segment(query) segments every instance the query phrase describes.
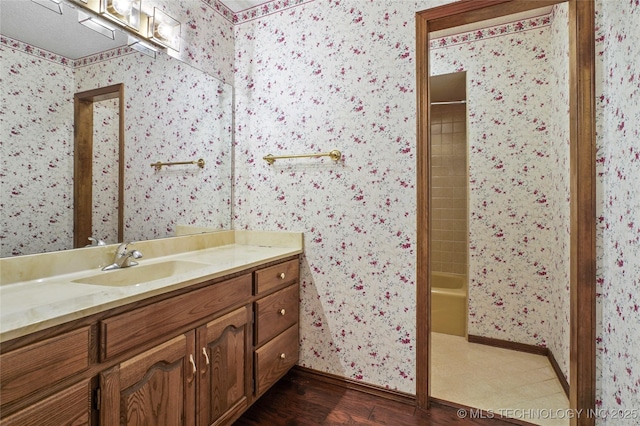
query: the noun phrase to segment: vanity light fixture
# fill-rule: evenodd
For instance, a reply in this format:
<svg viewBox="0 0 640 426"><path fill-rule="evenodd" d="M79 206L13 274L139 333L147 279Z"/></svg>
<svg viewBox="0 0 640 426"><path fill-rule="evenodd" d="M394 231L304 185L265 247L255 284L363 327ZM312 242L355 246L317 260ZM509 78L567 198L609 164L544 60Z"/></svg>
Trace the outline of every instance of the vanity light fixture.
<svg viewBox="0 0 640 426"><path fill-rule="evenodd" d="M82 11L78 9L78 22L83 25L115 41L115 28L109 25L101 20Z"/></svg>
<svg viewBox="0 0 640 426"><path fill-rule="evenodd" d="M141 0L101 0L100 12L105 16L116 21L124 24L138 31L140 24L140 20Z"/></svg>
<svg viewBox="0 0 640 426"><path fill-rule="evenodd" d="M181 26L180 22L173 18L156 7L154 7L153 15L149 16L148 33L148 37L152 40L164 46L179 52Z"/></svg>
<svg viewBox="0 0 640 426"><path fill-rule="evenodd" d="M60 0L32 0L32 3L33 2L40 5L61 15L63 14L62 7L62 1Z"/></svg>
<svg viewBox="0 0 640 426"><path fill-rule="evenodd" d="M143 41L129 35L128 40L128 45L129 47L155 59L158 51L156 48L149 43Z"/></svg>

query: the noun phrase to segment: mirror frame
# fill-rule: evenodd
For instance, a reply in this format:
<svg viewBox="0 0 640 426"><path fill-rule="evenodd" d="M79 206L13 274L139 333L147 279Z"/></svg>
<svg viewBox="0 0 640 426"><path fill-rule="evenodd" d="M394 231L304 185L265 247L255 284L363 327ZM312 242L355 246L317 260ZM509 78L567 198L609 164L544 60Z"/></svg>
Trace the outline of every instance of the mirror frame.
<svg viewBox="0 0 640 426"><path fill-rule="evenodd" d="M124 83L113 85L81 92L74 94L74 213L73 217L74 227L73 234L74 248L85 247L88 243L88 239L92 234L93 186L93 119L94 103L111 99L119 99L118 113L119 117L118 190L118 241L123 241L124 173L124 127L125 114Z"/></svg>
<svg viewBox="0 0 640 426"><path fill-rule="evenodd" d="M570 156L571 195L570 260L570 408L585 413L595 409L596 347L596 249L595 238L596 226L595 113L595 0L569 0L569 40ZM560 3L566 0L461 0L456 2L416 13L417 143L417 295L416 318L416 403L419 408L428 409L430 400L430 333L431 329L430 308L430 216L429 211L430 189L430 71L429 32ZM584 415L570 419L572 425L594 425L596 420L593 416Z"/></svg>

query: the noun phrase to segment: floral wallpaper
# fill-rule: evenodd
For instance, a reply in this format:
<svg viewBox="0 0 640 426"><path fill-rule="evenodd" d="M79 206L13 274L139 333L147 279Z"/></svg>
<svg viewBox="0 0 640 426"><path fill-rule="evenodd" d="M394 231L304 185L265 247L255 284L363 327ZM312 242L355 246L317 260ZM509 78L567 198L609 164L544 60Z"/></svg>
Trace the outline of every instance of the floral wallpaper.
<svg viewBox="0 0 640 426"><path fill-rule="evenodd" d="M569 57L568 6L565 2L554 6L551 13L549 62L551 69L550 80L552 91L550 118L551 156L555 161L551 168L551 189L549 193L552 222L553 241L550 247L552 251L551 270L550 275L555 278L553 284L545 287L549 292L550 308L550 316L545 319L546 331L546 343L568 381L569 377L570 349L570 190L570 133L569 122L566 118L569 114Z"/></svg>
<svg viewBox="0 0 640 426"><path fill-rule="evenodd" d="M19 42L2 36L0 40L0 93L2 104L0 108L0 175L2 196L0 202L0 257L65 249L73 246L73 96L73 69L54 55L47 52L33 50Z"/></svg>
<svg viewBox="0 0 640 426"><path fill-rule="evenodd" d="M94 103L93 120L93 168L92 179L93 197L91 233L93 237L110 243L119 241L118 235L119 155L119 101L115 98Z"/></svg>
<svg viewBox="0 0 640 426"><path fill-rule="evenodd" d="M279 15L237 26L236 68L249 71L236 74L236 227L304 230L307 268L303 268L301 363L308 367L413 393L414 324L415 288L415 107L413 45L413 18L394 8L394 1L372 4L315 2ZM552 187L539 183L554 163L541 161L541 155L551 157L550 136L540 121L551 120L543 104L551 94L545 50L549 50L549 19L541 18L523 27L513 25L502 38L493 34L459 44L452 38L441 45L469 52L470 61L477 67L482 49L492 54L492 64L469 83L477 96L471 115L472 173L477 230L472 236L475 259L472 263L476 290L472 307L472 333L546 346L545 315L550 314L549 301L537 300L553 279L546 272L556 253L536 253L553 239L552 220L546 198ZM346 156L341 163L300 161L270 166L260 160L260 154L327 150L341 148ZM493 121L506 115L504 109L494 115L480 114L492 102L505 105L513 127ZM531 170L521 186L504 178L507 170L521 174L527 164ZM500 52L520 44L519 55L525 58L527 67L517 66L514 59ZM462 69L464 60L459 59L442 73ZM500 183L484 185L498 172ZM545 93L533 96L539 85L545 85ZM524 71L534 61L536 73ZM506 283L512 288L492 294ZM486 138L497 142L488 148ZM505 267L495 257L510 262Z"/></svg>
<svg viewBox="0 0 640 426"><path fill-rule="evenodd" d="M305 254L301 272L301 366L412 393L415 389L415 217L416 205L414 13L416 9L402 2L316 1L236 25L235 126L235 229L303 231L305 236ZM329 159L278 160L271 166L261 159L265 155L323 152L340 149L344 158L335 164Z"/></svg>
<svg viewBox="0 0 640 426"><path fill-rule="evenodd" d="M637 184L640 178L640 76L638 67L640 30L640 1L615 2L597 1L596 6L596 79L597 187L597 252L598 318L596 348L597 352L597 406L606 410L640 410L640 191ZM639 419L628 411L624 417L601 419L600 424L623 425L637 425Z"/></svg>

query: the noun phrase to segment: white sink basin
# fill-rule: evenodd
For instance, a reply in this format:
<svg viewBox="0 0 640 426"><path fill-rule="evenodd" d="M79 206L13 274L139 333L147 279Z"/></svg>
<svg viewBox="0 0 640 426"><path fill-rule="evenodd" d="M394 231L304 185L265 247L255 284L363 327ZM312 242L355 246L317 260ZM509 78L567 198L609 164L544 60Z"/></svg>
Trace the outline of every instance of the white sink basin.
<svg viewBox="0 0 640 426"><path fill-rule="evenodd" d="M165 278L193 271L202 268L210 266L205 264L186 261L168 261L160 263L144 265L139 265L111 271L105 271L95 275L74 280L75 283L106 286L119 287L134 285Z"/></svg>

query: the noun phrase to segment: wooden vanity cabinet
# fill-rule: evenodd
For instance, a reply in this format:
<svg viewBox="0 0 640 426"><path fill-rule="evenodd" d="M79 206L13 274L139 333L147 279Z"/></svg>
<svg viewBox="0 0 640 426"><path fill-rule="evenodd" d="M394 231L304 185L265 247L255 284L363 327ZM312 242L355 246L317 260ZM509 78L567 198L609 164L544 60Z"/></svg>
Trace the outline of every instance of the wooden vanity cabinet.
<svg viewBox="0 0 640 426"><path fill-rule="evenodd" d="M293 260L260 270L255 273L255 292L258 297L255 302L255 347L254 351L255 383L255 396L259 397L297 363L299 356L299 260Z"/></svg>
<svg viewBox="0 0 640 426"><path fill-rule="evenodd" d="M24 346L13 340L10 347L18 347L0 355L0 384L2 409L8 408L8 414L0 419L0 425L140 425L230 425L262 394L298 361L299 262L297 258L263 268L253 269L228 279L183 290L171 297L165 296L78 320L76 329L68 331L75 324L67 324L43 334L52 337L41 340L28 336Z"/></svg>

